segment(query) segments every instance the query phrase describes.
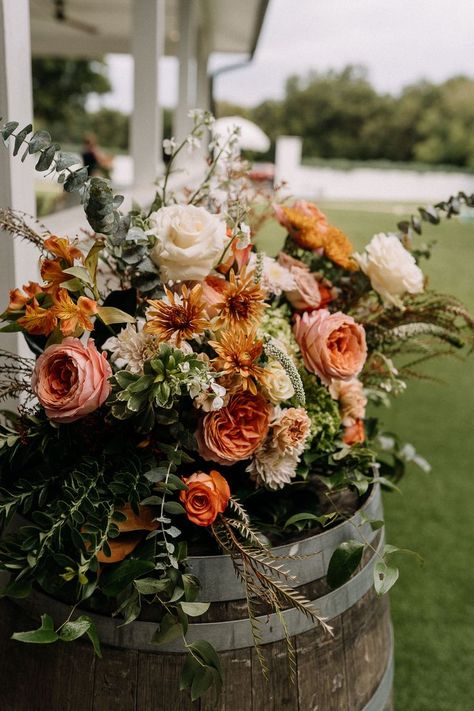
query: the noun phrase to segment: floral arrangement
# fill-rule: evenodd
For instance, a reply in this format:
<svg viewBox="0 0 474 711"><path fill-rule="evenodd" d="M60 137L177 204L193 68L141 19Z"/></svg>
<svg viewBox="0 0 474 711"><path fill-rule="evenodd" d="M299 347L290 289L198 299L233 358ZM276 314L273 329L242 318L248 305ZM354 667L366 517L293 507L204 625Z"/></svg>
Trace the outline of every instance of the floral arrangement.
<svg viewBox="0 0 474 711"><path fill-rule="evenodd" d="M71 615L57 629L45 614L40 629L13 635L23 642L70 641L87 633L99 654L100 646L89 611L119 614L130 624L151 604L156 608L156 644L181 636L190 655L182 684L195 698L220 677L219 658L207 642L186 643L187 616L204 615L209 604L196 600L200 582L186 571L186 558L191 552L228 553L247 591L251 619L256 598L278 610L293 606L330 630L315 608L296 591L270 550L272 544L327 527L352 514L373 484L393 489L406 461L428 466L412 447L382 433L375 418L367 416L368 401L380 406L402 391L422 360L463 347L472 336L474 321L455 298L431 292L419 264L428 248L413 246L422 221L436 222L459 211L459 202L474 204L474 196L459 195L400 224L399 233L375 235L361 254L355 252L347 236L331 224L315 205L304 201L288 202L252 181L233 151L235 135L211 144L207 171L195 189L170 190L176 155L197 145L213 117L193 112L194 130L182 144L166 141L169 165L151 206L120 213L121 199L102 178L91 178L43 132L9 122L2 129L3 139L38 155L37 170L53 170L67 191L79 190L92 231L79 240L53 235L16 212L0 210L0 229L31 242L39 249L41 278L11 291L1 331L23 333L34 358L1 351L0 397L20 399L16 411L3 411L0 429L0 517L6 525L16 512L27 519L0 541L0 569L12 575L2 594L25 598L35 587L71 604ZM361 560L365 544L355 541L336 550L327 576L334 587L348 579ZM274 258L256 248L262 224L268 232L276 219L287 230L287 240ZM377 563L374 584L382 595L399 575L390 559L396 549L390 545Z"/></svg>

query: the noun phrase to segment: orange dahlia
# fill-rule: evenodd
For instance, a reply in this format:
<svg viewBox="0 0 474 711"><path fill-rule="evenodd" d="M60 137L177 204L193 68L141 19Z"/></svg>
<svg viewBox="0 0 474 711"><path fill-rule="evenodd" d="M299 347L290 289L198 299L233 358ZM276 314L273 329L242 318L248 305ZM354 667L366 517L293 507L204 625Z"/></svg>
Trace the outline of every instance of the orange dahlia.
<svg viewBox="0 0 474 711"><path fill-rule="evenodd" d="M304 249L313 250L323 247L324 237L328 227L327 217L313 204L306 201L301 200L294 203L293 207L282 206L278 205L274 206L276 216L281 225L286 228L291 236L298 245Z"/></svg>
<svg viewBox="0 0 474 711"><path fill-rule="evenodd" d="M214 322L214 328L239 329L248 331L256 327L259 323L266 307L265 300L266 294L259 284L255 283L252 273L247 275L244 268L239 276L234 271L230 272L229 280L223 288L221 298L213 305L218 314Z"/></svg>
<svg viewBox="0 0 474 711"><path fill-rule="evenodd" d="M158 300L148 300L150 308L147 313L148 320L144 328L144 332L156 335L158 339L174 343L179 347L182 341L190 340L197 335L202 334L208 325L208 321L205 317L205 306L202 300L202 286L198 284L190 290L183 284L181 288L181 295L174 293L165 287L166 299Z"/></svg>
<svg viewBox="0 0 474 711"><path fill-rule="evenodd" d="M353 246L346 235L342 231L330 225L324 239L323 249L326 257L341 267L354 272L358 269L358 265L352 257L354 250Z"/></svg>
<svg viewBox="0 0 474 711"><path fill-rule="evenodd" d="M263 351L263 342L256 338L255 330L249 333L242 331L225 331L220 334L219 341L209 341L209 345L215 350L218 356L213 362L215 369L224 372L224 376L230 376L232 391L237 387L241 387L244 391L248 389L252 394L257 395L256 383L264 376L265 372L263 368L255 363Z"/></svg>

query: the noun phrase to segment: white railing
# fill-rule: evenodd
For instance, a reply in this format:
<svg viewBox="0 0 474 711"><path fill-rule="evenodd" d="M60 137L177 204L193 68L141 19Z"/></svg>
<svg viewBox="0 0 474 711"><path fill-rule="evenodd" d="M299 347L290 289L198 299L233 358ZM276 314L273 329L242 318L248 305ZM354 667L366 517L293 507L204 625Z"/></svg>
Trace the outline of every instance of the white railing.
<svg viewBox="0 0 474 711"><path fill-rule="evenodd" d="M383 201L404 201L437 202L461 191L468 193L474 193L474 175L461 172L444 172L436 170L424 172L414 170L392 169L382 169L359 167L346 170L327 167L306 166L301 164L302 152L302 138L282 135L277 141L275 174L277 181L284 181L293 195L314 200Z"/></svg>

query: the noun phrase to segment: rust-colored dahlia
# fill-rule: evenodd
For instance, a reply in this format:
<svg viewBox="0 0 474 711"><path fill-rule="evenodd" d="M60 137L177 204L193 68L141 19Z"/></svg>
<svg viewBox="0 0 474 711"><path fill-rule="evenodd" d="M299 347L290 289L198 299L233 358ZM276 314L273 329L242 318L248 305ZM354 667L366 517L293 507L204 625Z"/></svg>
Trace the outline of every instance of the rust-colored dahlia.
<svg viewBox="0 0 474 711"><path fill-rule="evenodd" d="M358 270L358 266L356 262L352 257L354 250L353 246L346 235L342 231L335 227L329 226L325 236L323 245L325 256L339 266L350 271L354 271Z"/></svg>
<svg viewBox="0 0 474 711"><path fill-rule="evenodd" d="M256 332L245 333L244 331L225 331L220 333L220 341L209 341L209 345L215 350L218 356L213 362L215 369L221 371L230 377L232 391L237 387L249 391L253 394L257 394L256 383L262 379L265 373L263 368L255 363L263 351L263 342L256 337Z"/></svg>
<svg viewBox="0 0 474 711"><path fill-rule="evenodd" d="M204 459L230 465L238 461L247 459L258 449L268 433L271 407L266 399L261 394L253 395L249 391L237 393L230 398L226 406L216 411L209 412L202 420L196 434L199 452Z"/></svg>
<svg viewBox="0 0 474 711"><path fill-rule="evenodd" d="M148 320L144 328L145 332L155 335L159 340L171 342L179 347L183 340L187 341L204 332L209 323L205 316L205 308L202 299L202 286L198 284L190 290L183 284L180 295L169 290L165 287L166 298L161 300L147 300L150 307L147 312Z"/></svg>
<svg viewBox="0 0 474 711"><path fill-rule="evenodd" d="M244 268L239 276L232 271L224 289L220 300L213 304L218 314L214 323L214 328L239 329L246 331L254 329L259 323L266 307L265 300L266 294L259 284L254 282L253 273L247 275Z"/></svg>
<svg viewBox="0 0 474 711"><path fill-rule="evenodd" d="M292 207L279 206L277 215L280 222L289 232L294 241L303 249L314 250L323 247L325 234L327 227L327 223L325 217L317 210L317 215L308 210L303 210L296 205Z"/></svg>

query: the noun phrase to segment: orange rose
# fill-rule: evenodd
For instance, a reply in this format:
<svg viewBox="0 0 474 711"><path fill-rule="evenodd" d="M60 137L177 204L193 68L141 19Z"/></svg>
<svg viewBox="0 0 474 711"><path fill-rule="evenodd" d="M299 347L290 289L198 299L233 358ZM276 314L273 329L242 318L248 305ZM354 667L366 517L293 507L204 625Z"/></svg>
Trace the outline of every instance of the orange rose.
<svg viewBox="0 0 474 711"><path fill-rule="evenodd" d="M180 492L180 499L185 508L188 519L193 523L200 526L209 526L214 522L218 514L224 512L231 496L229 486L226 480L219 472L212 470L209 475L203 472L198 472L183 480L187 486L187 490Z"/></svg>
<svg viewBox="0 0 474 711"><path fill-rule="evenodd" d="M253 395L247 391L233 395L226 406L216 411L211 411L204 417L196 434L199 452L204 459L218 462L225 465L230 465L235 462L249 458L258 448L266 436L269 426L270 406L268 402L261 394Z"/></svg>

